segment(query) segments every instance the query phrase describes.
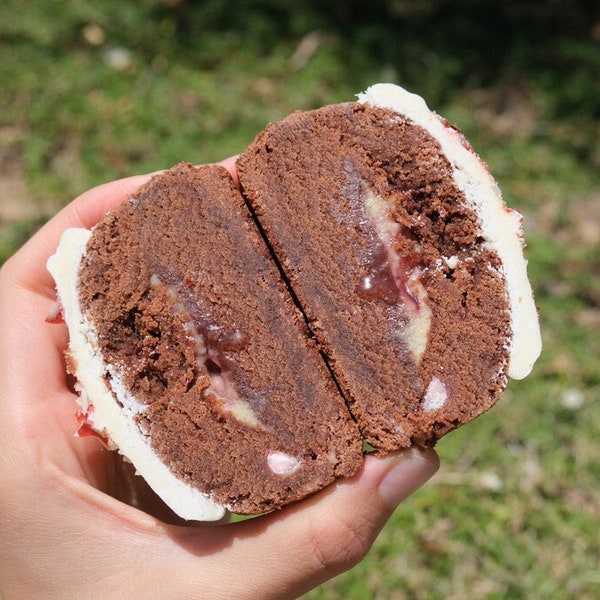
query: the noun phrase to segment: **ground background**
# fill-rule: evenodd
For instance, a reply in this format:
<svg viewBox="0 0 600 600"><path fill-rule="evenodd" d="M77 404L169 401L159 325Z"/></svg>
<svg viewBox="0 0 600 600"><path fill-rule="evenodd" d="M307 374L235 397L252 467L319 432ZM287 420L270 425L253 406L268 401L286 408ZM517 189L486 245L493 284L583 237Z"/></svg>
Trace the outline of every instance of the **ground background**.
<svg viewBox="0 0 600 600"><path fill-rule="evenodd" d="M51 213L88 187L121 176L167 167L181 160L214 161L242 150L265 124L292 111L353 98L354 93L377 81L394 81L425 96L429 104L466 132L501 184L507 202L525 213L531 276L541 314L545 350L532 377L522 382L512 382L500 405L468 427L451 434L438 445L443 465L437 477L399 509L362 565L308 595L306 599L565 599L594 600L600 597L600 439L600 15L593 1L473 0L386 0L294 3L271 0L230 3L221 1L141 0L135 2L78 0L0 0L0 262L6 259Z"/></svg>

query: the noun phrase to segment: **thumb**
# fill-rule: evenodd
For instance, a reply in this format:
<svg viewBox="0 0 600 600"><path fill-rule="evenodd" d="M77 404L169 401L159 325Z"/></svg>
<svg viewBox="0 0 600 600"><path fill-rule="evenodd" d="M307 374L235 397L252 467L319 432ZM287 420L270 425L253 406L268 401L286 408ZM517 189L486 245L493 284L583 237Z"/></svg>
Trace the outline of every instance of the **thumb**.
<svg viewBox="0 0 600 600"><path fill-rule="evenodd" d="M366 554L397 505L428 480L438 469L438 458L433 450L409 449L386 457L367 456L360 472L351 479L338 482L307 500L273 514L227 527L231 534L235 530L236 543L229 548L228 564L221 563L214 568L226 570L231 581L231 565L245 564L245 575L242 583L239 577L229 583L230 598L247 598L276 599L295 598L358 563ZM194 535L193 531L185 530L185 535ZM193 545L192 539L188 536L187 543ZM235 589L243 583L243 589Z"/></svg>
<svg viewBox="0 0 600 600"><path fill-rule="evenodd" d="M438 457L432 449L424 451L414 448L384 457L368 456L359 475L350 480L338 483L330 494L325 493L322 500L314 500L310 515L299 506L295 532L298 538L296 551L297 565L290 564L290 599L295 597L356 565L367 554L378 535L398 505L433 476L439 466Z"/></svg>

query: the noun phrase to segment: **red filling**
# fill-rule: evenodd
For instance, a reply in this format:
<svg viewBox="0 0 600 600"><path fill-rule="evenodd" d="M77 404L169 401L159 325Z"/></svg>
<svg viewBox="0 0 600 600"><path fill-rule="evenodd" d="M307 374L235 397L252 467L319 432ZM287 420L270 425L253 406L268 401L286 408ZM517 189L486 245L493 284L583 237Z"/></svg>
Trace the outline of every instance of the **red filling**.
<svg viewBox="0 0 600 600"><path fill-rule="evenodd" d="M415 267L401 257L399 267L396 274L389 263L388 253L382 244L377 244L372 253L368 265L368 270L357 290L357 294L366 300L380 300L389 305L394 305L400 303L404 304L412 313L417 313L419 309L419 301L412 292L409 285L410 273Z"/></svg>
<svg viewBox="0 0 600 600"><path fill-rule="evenodd" d="M107 447L109 446L109 439L94 429L88 420L90 415L93 411L93 407L91 404L85 412L80 410L76 411L76 417L79 423L79 426L75 434L78 437L94 437L98 439Z"/></svg>
<svg viewBox="0 0 600 600"><path fill-rule="evenodd" d="M45 319L45 322L52 324L57 324L64 323L64 317L63 313L62 308L58 302L57 302L52 305L48 314Z"/></svg>

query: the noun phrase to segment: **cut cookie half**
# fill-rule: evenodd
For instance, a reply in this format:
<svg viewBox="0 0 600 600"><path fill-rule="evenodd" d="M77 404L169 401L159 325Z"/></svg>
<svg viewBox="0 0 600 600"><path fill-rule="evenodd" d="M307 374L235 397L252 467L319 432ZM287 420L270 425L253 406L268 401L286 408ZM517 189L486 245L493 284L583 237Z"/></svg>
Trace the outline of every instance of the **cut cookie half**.
<svg viewBox="0 0 600 600"><path fill-rule="evenodd" d="M494 179L459 131L429 110L422 99L394 85L379 84L360 96L360 102L332 105L313 111L295 113L265 129L236 162L243 191L366 440L375 448L389 451L415 443L426 445L492 407L505 387L507 375L520 378L529 372L540 351L538 321L524 262L520 214L505 207Z"/></svg>

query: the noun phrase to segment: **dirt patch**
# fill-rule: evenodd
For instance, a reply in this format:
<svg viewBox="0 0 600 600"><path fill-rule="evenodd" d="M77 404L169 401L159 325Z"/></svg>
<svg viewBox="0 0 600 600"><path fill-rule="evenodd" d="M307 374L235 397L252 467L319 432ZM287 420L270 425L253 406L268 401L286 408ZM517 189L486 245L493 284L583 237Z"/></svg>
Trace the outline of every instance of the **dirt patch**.
<svg viewBox="0 0 600 600"><path fill-rule="evenodd" d="M0 223L31 217L37 215L37 208L29 199L25 182L20 173L9 173L11 174L0 173Z"/></svg>
<svg viewBox="0 0 600 600"><path fill-rule="evenodd" d="M600 189L594 193L573 203L570 214L573 233L575 237L575 241L587 245L596 245L600 244Z"/></svg>

